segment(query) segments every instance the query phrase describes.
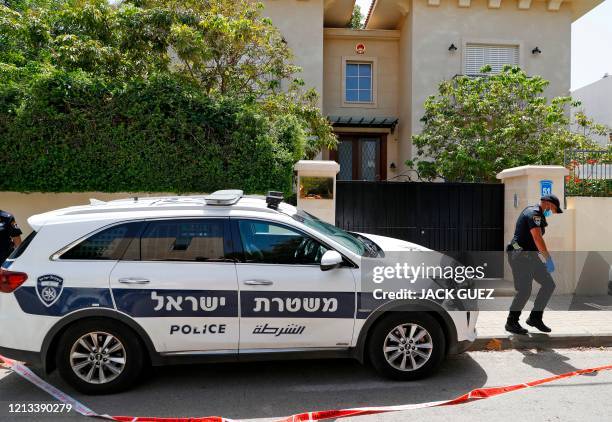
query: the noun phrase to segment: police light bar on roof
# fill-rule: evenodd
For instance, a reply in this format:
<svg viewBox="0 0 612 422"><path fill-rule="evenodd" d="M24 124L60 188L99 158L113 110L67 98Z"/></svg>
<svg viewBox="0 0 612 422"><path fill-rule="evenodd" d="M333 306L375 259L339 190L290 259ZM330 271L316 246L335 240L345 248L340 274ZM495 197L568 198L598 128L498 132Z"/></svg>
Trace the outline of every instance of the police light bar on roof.
<svg viewBox="0 0 612 422"><path fill-rule="evenodd" d="M209 195L204 197L207 205L232 205L238 202L242 198L244 194L242 190L219 190Z"/></svg>

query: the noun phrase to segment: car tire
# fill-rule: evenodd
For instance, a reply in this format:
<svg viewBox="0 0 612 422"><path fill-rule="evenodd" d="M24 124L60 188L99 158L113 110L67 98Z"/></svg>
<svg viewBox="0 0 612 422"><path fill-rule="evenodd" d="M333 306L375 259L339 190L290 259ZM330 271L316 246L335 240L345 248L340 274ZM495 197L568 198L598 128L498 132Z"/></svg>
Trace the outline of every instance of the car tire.
<svg viewBox="0 0 612 422"><path fill-rule="evenodd" d="M122 324L100 319L95 319L77 323L69 327L60 337L56 355L56 364L62 379L80 392L91 395L116 393L130 388L139 378L142 372L144 364L144 356L143 349L137 337L133 331Z"/></svg>
<svg viewBox="0 0 612 422"><path fill-rule="evenodd" d="M444 333L438 321L432 316L426 313L416 312L397 313L393 312L375 325L368 344L368 350L370 361L379 374L394 380L413 380L427 377L437 370L445 356L446 345Z"/></svg>

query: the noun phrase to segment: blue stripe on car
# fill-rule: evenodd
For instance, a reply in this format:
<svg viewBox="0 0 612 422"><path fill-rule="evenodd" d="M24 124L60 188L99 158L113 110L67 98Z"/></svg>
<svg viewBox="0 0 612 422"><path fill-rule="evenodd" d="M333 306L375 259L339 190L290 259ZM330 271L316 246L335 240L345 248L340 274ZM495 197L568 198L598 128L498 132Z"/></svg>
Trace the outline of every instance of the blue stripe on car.
<svg viewBox="0 0 612 422"><path fill-rule="evenodd" d="M112 289L117 310L137 318L162 317L238 317L238 291L208 290L133 289ZM355 293L351 292L257 291L242 291L240 295L241 316L248 318L286 318L290 317L301 318L353 318L355 314ZM48 308L39 298L34 287L22 287L14 292L19 305L23 311L29 314L53 316L62 316L77 310L97 307L114 308L110 289L65 287L56 302ZM367 318L369 313L358 312L357 318ZM360 293L360 303L364 299Z"/></svg>
<svg viewBox="0 0 612 422"><path fill-rule="evenodd" d="M237 291L205 290L168 290L156 289L152 290L144 289L113 289L117 309L134 317L236 317L238 313L238 295Z"/></svg>
<svg viewBox="0 0 612 422"><path fill-rule="evenodd" d="M322 292L286 291L241 291L241 317L272 317L321 318L353 318L355 313L355 292Z"/></svg>
<svg viewBox="0 0 612 422"><path fill-rule="evenodd" d="M109 289L91 288L64 288L56 302L48 307L44 304L38 296L35 287L22 286L14 292L14 294L20 307L25 313L37 315L58 316L62 316L71 312L81 309L102 307L109 308L113 308L112 298Z"/></svg>

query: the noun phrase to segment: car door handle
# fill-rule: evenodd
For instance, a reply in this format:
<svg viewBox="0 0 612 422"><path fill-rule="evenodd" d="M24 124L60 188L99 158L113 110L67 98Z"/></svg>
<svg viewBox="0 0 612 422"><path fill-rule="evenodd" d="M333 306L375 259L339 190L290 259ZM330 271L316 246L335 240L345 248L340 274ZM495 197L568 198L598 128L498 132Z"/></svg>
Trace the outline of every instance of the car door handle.
<svg viewBox="0 0 612 422"><path fill-rule="evenodd" d="M246 280L242 282L246 285L272 285L273 283L273 282L269 280L265 280L256 279L252 280Z"/></svg>
<svg viewBox="0 0 612 422"><path fill-rule="evenodd" d="M129 277L127 278L119 278L118 282L124 284L145 284L150 283L150 280L143 278L133 277Z"/></svg>

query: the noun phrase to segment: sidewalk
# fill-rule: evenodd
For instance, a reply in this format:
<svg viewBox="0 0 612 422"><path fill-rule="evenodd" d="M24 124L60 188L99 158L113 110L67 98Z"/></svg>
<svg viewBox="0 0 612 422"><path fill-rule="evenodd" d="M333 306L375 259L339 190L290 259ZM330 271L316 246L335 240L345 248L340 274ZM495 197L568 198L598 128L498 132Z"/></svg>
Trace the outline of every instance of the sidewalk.
<svg viewBox="0 0 612 422"><path fill-rule="evenodd" d="M551 348L594 347L612 346L612 310L593 310L561 311L547 311L544 315L544 321L552 330L550 334L542 333L533 327L527 326L524 322L528 316L529 312L523 312L520 323L530 331L528 335L522 336L511 334L505 331L504 327L506 320L507 312L501 311L480 311L477 324L478 338L469 350L493 350L539 348ZM527 310L531 309L528 304Z"/></svg>

